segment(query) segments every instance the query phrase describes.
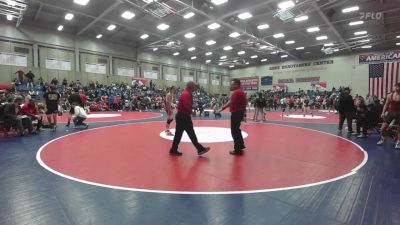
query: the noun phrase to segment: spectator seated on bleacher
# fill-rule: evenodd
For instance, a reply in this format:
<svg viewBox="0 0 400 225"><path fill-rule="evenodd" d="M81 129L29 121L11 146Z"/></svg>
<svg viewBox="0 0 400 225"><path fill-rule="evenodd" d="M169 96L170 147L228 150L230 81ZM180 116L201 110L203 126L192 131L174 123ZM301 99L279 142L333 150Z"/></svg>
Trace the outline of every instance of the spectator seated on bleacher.
<svg viewBox="0 0 400 225"><path fill-rule="evenodd" d="M36 121L37 119L36 131L40 131L40 129L42 126L42 115L40 114L39 113L34 99L30 99L29 102L25 103L22 107L22 114L28 116L32 121Z"/></svg>
<svg viewBox="0 0 400 225"><path fill-rule="evenodd" d="M25 134L25 129L28 129L29 134L34 134L37 132L33 131L32 119L27 116L22 114L22 111L20 106L23 102L23 98L21 96L17 96L14 100L13 103L9 103L5 105L4 110L4 117L5 123L10 125L15 129L16 129L21 136Z"/></svg>

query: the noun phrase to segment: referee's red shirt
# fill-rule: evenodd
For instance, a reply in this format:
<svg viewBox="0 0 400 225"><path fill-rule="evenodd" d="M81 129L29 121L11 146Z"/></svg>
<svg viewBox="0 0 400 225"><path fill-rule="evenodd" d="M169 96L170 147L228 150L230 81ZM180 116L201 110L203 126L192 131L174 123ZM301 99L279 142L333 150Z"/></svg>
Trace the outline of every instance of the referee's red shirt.
<svg viewBox="0 0 400 225"><path fill-rule="evenodd" d="M236 88L238 89L234 90L231 96L230 112L242 112L244 113L246 111L247 99L245 94L241 88Z"/></svg>
<svg viewBox="0 0 400 225"><path fill-rule="evenodd" d="M177 108L179 113L182 113L186 115L191 116L193 109L193 97L191 92L187 89L185 89L182 93L179 98L178 106Z"/></svg>

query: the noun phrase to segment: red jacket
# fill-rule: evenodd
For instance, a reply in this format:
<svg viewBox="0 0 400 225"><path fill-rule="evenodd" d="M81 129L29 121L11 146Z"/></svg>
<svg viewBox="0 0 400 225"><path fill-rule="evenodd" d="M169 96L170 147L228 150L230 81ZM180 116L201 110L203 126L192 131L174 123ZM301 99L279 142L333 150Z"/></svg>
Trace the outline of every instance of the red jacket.
<svg viewBox="0 0 400 225"><path fill-rule="evenodd" d="M29 116L34 116L38 115L38 111L37 110L36 105L32 105L28 103L27 103L25 104L24 104L21 110L22 112L22 114Z"/></svg>

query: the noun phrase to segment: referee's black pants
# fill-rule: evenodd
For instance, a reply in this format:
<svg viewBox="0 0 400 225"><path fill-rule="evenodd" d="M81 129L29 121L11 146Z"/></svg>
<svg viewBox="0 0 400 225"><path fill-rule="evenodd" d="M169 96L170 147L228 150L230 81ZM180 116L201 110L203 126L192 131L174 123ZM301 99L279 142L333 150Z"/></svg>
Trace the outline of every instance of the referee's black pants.
<svg viewBox="0 0 400 225"><path fill-rule="evenodd" d="M240 127L242 121L244 116L244 112L232 112L231 115L231 132L234 142L234 150L236 151L240 151L244 148L245 148L243 139Z"/></svg>
<svg viewBox="0 0 400 225"><path fill-rule="evenodd" d="M178 112L176 115L176 129L174 137L173 144L170 150L170 152L174 152L178 151L178 146L181 140L184 130L187 133L191 141L196 148L198 152L204 150L204 148L198 141L194 130L192 121L190 116Z"/></svg>

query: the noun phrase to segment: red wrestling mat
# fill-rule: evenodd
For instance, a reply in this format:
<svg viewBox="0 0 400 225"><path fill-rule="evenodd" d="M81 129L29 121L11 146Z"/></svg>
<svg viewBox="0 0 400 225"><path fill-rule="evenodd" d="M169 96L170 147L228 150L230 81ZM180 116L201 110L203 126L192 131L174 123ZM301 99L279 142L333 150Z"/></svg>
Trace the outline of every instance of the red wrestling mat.
<svg viewBox="0 0 400 225"><path fill-rule="evenodd" d="M313 111L314 115L314 117L312 117L310 113L307 113L305 117L301 111L284 113L282 117L282 112L268 112L267 110L266 116L267 120L280 121L290 122L307 123L331 124L338 124L339 118L337 114L335 114L331 113L331 114L319 112L317 111ZM253 119L254 114L255 113L251 112L246 114L248 119ZM261 120L261 114L259 114L259 120Z"/></svg>
<svg viewBox="0 0 400 225"><path fill-rule="evenodd" d="M258 192L289 189L315 185L332 181L354 174L367 161L367 154L357 145L343 138L316 131L283 125L255 123L242 126L243 131L248 135L244 142L247 147L243 156L229 156L228 151L232 149L233 142L225 139L230 136L229 121L193 121L196 127L199 140L209 143L203 145L212 147L211 151L201 157L197 156L195 149L191 143L181 141L180 148L184 155L180 157L169 156L168 152L172 141L159 137L164 128L165 122L154 122L112 126L84 131L65 136L50 142L42 147L37 154L37 159L42 166L54 173L72 180L94 185L118 189L170 193L214 193L239 193ZM218 132L224 132L216 137Z"/></svg>
<svg viewBox="0 0 400 225"><path fill-rule="evenodd" d="M88 119L84 122L106 122L119 121L136 120L154 118L162 117L162 113L144 112L117 112L113 111L111 112L94 112L89 114ZM60 117L58 117L58 122L64 123L67 122L68 114L69 113L65 113Z"/></svg>

